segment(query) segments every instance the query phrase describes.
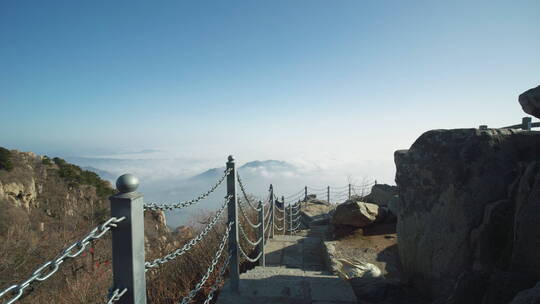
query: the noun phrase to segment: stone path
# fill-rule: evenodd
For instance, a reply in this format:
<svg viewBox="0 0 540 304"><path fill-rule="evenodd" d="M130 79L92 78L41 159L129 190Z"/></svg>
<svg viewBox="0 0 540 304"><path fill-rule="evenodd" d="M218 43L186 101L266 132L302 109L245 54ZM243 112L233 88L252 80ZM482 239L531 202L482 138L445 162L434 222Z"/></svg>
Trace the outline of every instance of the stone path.
<svg viewBox="0 0 540 304"><path fill-rule="evenodd" d="M319 237L321 229L316 227L313 231L307 230L304 236L290 236L276 235L266 244L266 267L258 266L240 275L240 294L232 292L228 283L222 288L217 301L218 304L282 304L296 303L301 304L350 304L357 303L356 298L349 283L332 274L326 269L321 238Z"/></svg>

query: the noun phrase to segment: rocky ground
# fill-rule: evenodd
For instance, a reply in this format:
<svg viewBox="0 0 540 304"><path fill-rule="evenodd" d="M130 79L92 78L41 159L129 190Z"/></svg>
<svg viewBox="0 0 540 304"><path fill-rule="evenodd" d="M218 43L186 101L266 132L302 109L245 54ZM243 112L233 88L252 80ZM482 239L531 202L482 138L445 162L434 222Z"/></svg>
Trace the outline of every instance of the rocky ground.
<svg viewBox="0 0 540 304"><path fill-rule="evenodd" d="M330 268L336 274L347 280L351 285L360 304L389 304L428 303L411 289L401 283L401 269L397 247L396 224L387 212L388 221L383 220L375 214L371 214L372 221L380 220L381 221L361 228L348 225L342 225L335 223L336 207L319 200L311 199L302 206L303 223L311 228L300 233L301 235L307 233L316 234L323 238L326 258ZM362 210L362 212L377 210L377 206ZM337 218L347 221L352 220L339 215ZM367 223L367 219L363 217L362 223ZM360 197L352 200L359 201Z"/></svg>

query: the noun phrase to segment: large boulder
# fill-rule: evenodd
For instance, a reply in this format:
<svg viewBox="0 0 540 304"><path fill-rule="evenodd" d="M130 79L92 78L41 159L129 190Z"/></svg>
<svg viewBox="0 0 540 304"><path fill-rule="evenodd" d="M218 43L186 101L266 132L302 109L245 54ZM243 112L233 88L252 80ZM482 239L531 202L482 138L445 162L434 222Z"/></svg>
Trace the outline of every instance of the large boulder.
<svg viewBox="0 0 540 304"><path fill-rule="evenodd" d="M535 88L530 89L519 95L518 99L523 111L540 119L540 85Z"/></svg>
<svg viewBox="0 0 540 304"><path fill-rule="evenodd" d="M527 289L519 293L509 304L525 304L540 303L540 282L538 282L533 288Z"/></svg>
<svg viewBox="0 0 540 304"><path fill-rule="evenodd" d="M363 201L376 204L380 206L387 206L394 196L398 194L398 188L395 186L384 184L376 184L372 186L370 194L364 197Z"/></svg>
<svg viewBox="0 0 540 304"><path fill-rule="evenodd" d="M305 228L309 227L313 225L324 225L329 223L330 219L330 213L333 209L333 206L319 203L319 200L311 200L306 203L302 203L302 206L300 210L301 216L301 222Z"/></svg>
<svg viewBox="0 0 540 304"><path fill-rule="evenodd" d="M344 203L337 206L332 216L332 223L335 225L341 225L359 227L365 227L376 222L383 220L386 215L386 209L381 208L377 205L360 201L349 200Z"/></svg>
<svg viewBox="0 0 540 304"><path fill-rule="evenodd" d="M400 199L397 205L399 250L404 277L418 289L433 297L455 299L469 298L468 302L458 301L454 303L478 303L491 304L504 303L503 298L493 295L505 285L505 297L512 297L521 289L540 279L540 228L540 162L540 133L536 132L502 129L458 129L454 130L435 130L424 133L409 149L395 152L396 176ZM471 299L470 286L477 286L474 291L475 299ZM516 276L520 278L519 284L514 284ZM505 269L504 275L499 273L498 269Z"/></svg>

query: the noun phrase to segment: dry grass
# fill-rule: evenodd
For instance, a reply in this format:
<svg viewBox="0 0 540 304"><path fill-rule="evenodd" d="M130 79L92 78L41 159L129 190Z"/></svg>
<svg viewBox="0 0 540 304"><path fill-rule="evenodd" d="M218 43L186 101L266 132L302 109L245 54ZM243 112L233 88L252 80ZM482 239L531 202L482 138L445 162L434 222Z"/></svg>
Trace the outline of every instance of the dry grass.
<svg viewBox="0 0 540 304"><path fill-rule="evenodd" d="M33 288L18 302L23 303L106 303L108 288L112 285L111 254L110 235L93 243L92 250L88 250L78 258L67 261L61 265L60 270L45 282L33 284ZM45 233L34 229L30 223L22 224L11 224L0 237L0 288L4 288L27 279L35 269L45 262L54 258L68 245L80 239L92 228L87 221L80 220L70 225L60 224L53 226L49 224ZM148 303L179 303L199 281L206 272L222 239L226 224L220 221L203 240L182 256L147 273L147 293ZM168 233L165 240L152 238L148 240L151 249L147 254L146 261L161 257L186 243L190 239L180 235L175 235ZM218 265L199 294L195 298L193 303L202 303L206 298L227 255L227 246ZM241 245L255 256L257 251L243 241ZM240 266L243 271L254 266L251 263L244 260ZM255 231L245 226L252 240L256 240ZM200 221L207 222L211 214ZM256 222L256 215L252 214L251 219Z"/></svg>

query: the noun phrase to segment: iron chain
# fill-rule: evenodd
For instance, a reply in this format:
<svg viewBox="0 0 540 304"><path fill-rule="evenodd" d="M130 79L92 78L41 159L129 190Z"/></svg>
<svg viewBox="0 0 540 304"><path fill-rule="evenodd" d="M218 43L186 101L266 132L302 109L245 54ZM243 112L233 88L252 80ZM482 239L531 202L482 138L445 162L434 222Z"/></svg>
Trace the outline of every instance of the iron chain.
<svg viewBox="0 0 540 304"><path fill-rule="evenodd" d="M210 188L210 190L194 199L187 201L181 202L174 204L160 204L154 203L144 204L144 210L158 210L165 211L170 210L179 209L190 206L208 197L212 193L214 192L230 173L233 169L227 169L222 177L218 181L215 185Z"/></svg>
<svg viewBox="0 0 540 304"><path fill-rule="evenodd" d="M109 299L107 303L108 304L112 304L119 300L120 300L121 297L127 292L127 288L124 288L121 292L120 289L116 289L110 294Z"/></svg>
<svg viewBox="0 0 540 304"><path fill-rule="evenodd" d="M183 298L181 304L187 304L197 294L204 285L215 268L220 258L224 248L227 242L230 231L234 222L230 222L225 233L218 249L205 275L201 279L194 289L190 291L188 295Z"/></svg>
<svg viewBox="0 0 540 304"><path fill-rule="evenodd" d="M240 245L239 243L238 246L239 250L246 259L250 262L255 262L262 256L262 252L259 252L258 256L255 258L250 258L244 251Z"/></svg>
<svg viewBox="0 0 540 304"><path fill-rule="evenodd" d="M245 212L243 208L241 203L238 204L238 205L241 212L244 217L250 226L254 228L258 228L261 224L262 223L259 223L256 225L252 223L248 216Z"/></svg>
<svg viewBox="0 0 540 304"><path fill-rule="evenodd" d="M221 270L218 277L215 282L213 286L212 286L207 298L204 303L205 304L209 304L210 302L213 298L215 291L219 288L219 284L221 284L224 274L230 264L231 256L228 256L228 257Z"/></svg>
<svg viewBox="0 0 540 304"><path fill-rule="evenodd" d="M112 217L101 225L95 228L81 240L72 244L61 253L59 257L54 260L46 262L32 273L32 276L20 284L13 285L0 292L0 298L9 293L13 293L14 297L4 304L11 304L18 300L23 294L25 289L32 285L36 281L44 281L51 277L55 273L57 272L60 266L65 260L79 256L91 242L102 237L112 228L125 219L125 217L118 218Z"/></svg>
<svg viewBox="0 0 540 304"><path fill-rule="evenodd" d="M254 242L252 242L249 238L247 234L243 228L244 227L240 224L238 225L239 229L243 235L245 240L251 245L254 246L258 245L261 241L262 238L259 238L258 241Z"/></svg>
<svg viewBox="0 0 540 304"><path fill-rule="evenodd" d="M228 196L223 204L218 211L214 217L203 230L198 236L192 239L187 243L181 247L161 258L156 259L151 262L145 262L145 267L147 272L150 268L154 268L166 263L182 255L186 252L190 250L193 246L203 239L216 224L224 210L227 205L228 201L232 196Z"/></svg>
<svg viewBox="0 0 540 304"><path fill-rule="evenodd" d="M242 193L246 201L251 208L257 211L260 211L260 209L255 207L254 206L250 201L247 195L246 191L239 174L237 172L237 180L240 187Z"/></svg>

